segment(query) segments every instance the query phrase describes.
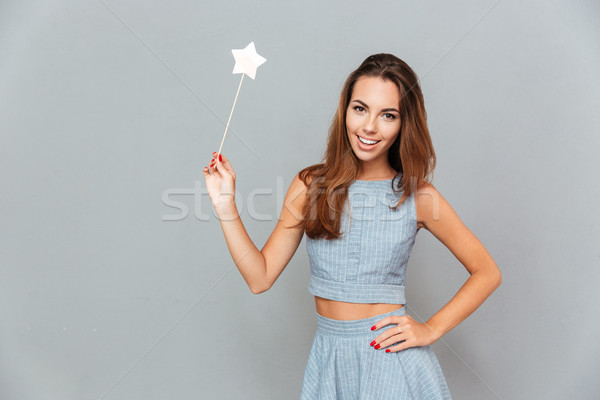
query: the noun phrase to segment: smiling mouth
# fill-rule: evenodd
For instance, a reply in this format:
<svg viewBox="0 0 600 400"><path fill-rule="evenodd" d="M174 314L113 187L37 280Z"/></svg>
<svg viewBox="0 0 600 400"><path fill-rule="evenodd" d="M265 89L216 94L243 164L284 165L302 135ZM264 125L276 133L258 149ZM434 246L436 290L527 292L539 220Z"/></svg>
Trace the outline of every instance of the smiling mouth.
<svg viewBox="0 0 600 400"><path fill-rule="evenodd" d="M358 135L356 135L361 143L365 144L366 145L373 145L378 143L382 140L373 141L375 140L369 140Z"/></svg>

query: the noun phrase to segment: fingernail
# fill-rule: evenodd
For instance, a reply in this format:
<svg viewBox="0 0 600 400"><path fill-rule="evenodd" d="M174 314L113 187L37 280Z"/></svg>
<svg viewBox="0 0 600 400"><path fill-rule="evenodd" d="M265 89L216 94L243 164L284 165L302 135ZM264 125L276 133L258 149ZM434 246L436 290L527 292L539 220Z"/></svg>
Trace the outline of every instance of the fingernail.
<svg viewBox="0 0 600 400"><path fill-rule="evenodd" d="M385 352L388 353L390 352L390 349L386 349Z"/></svg>
<svg viewBox="0 0 600 400"><path fill-rule="evenodd" d="M222 158L220 154L219 155L218 157L220 162L222 162Z"/></svg>
<svg viewBox="0 0 600 400"><path fill-rule="evenodd" d="M380 345L378 344L373 348L378 349L380 348Z"/></svg>
<svg viewBox="0 0 600 400"><path fill-rule="evenodd" d="M376 329L376 326L372 326L371 329L372 331Z"/></svg>
<svg viewBox="0 0 600 400"><path fill-rule="evenodd" d="M371 342L370 345L371 346L372 346L377 342L375 340Z"/></svg>
<svg viewBox="0 0 600 400"><path fill-rule="evenodd" d="M211 161L211 163L215 161L214 157Z"/></svg>

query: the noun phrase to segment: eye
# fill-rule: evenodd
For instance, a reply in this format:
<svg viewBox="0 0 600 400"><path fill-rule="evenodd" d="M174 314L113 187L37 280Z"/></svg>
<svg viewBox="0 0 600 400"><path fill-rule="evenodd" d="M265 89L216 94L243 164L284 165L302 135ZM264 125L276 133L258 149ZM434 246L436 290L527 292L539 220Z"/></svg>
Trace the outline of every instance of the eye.
<svg viewBox="0 0 600 400"><path fill-rule="evenodd" d="M356 111L360 112L364 111L364 108L362 106L356 105L358 106L354 106L353 109Z"/></svg>
<svg viewBox="0 0 600 400"><path fill-rule="evenodd" d="M396 118L395 114L390 113L386 113L385 115L384 113L384 117L389 120L394 120Z"/></svg>

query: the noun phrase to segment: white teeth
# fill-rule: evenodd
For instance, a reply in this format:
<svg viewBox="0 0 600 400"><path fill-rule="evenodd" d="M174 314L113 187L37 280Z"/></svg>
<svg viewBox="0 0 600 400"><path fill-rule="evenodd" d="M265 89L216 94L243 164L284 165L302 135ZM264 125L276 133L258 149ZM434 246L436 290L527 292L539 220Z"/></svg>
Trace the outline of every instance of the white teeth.
<svg viewBox="0 0 600 400"><path fill-rule="evenodd" d="M370 144L371 145L376 143L379 141L371 141L361 138L363 137L358 136L360 141L366 144Z"/></svg>

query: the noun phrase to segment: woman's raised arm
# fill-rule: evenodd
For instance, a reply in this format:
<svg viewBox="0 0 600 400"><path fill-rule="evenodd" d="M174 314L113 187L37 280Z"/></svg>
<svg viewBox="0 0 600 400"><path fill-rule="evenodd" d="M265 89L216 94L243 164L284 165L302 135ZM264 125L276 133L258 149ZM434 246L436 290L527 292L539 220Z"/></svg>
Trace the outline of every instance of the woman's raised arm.
<svg viewBox="0 0 600 400"><path fill-rule="evenodd" d="M281 274L297 250L304 233L304 228L289 228L293 225L297 224L303 217L301 212L306 196L306 187L303 181L296 175L292 181L285 197L279 219L272 233L261 251L265 259L265 286L262 291L268 290L271 287Z"/></svg>
<svg viewBox="0 0 600 400"><path fill-rule="evenodd" d="M293 256L301 241L304 231L300 228L286 228L300 221L306 188L303 182L297 175L291 183L285 198L280 217L273 232L260 252L249 236L242 222L234 201L235 187L235 173L229 160L222 155L222 161L218 161L210 174L207 166L204 170L207 189L220 223L227 244L233 260L251 291L256 294L261 293L269 289L280 275Z"/></svg>

